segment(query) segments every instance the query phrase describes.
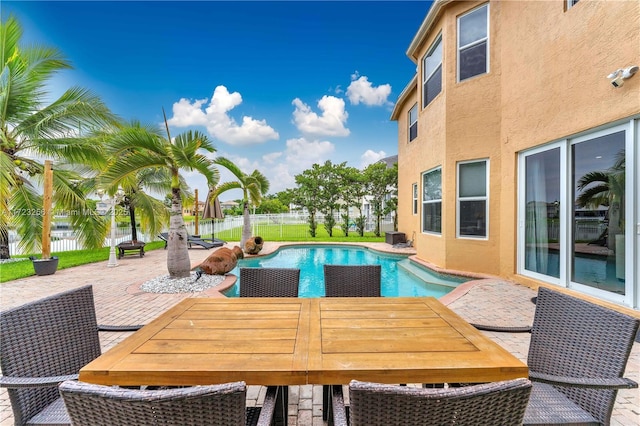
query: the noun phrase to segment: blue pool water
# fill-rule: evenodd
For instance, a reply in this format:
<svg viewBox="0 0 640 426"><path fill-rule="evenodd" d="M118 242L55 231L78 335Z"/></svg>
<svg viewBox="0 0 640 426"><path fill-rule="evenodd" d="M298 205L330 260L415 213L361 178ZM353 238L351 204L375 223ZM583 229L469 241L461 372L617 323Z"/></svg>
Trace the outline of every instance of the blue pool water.
<svg viewBox="0 0 640 426"><path fill-rule="evenodd" d="M396 255L379 252L360 247L339 245L324 245L320 246L297 245L282 248L273 254L262 257L257 257L239 260L237 267L230 272L238 277L236 284L224 293L229 297L238 297L241 283L239 279L239 267L264 267L301 268L299 292L299 297L324 297L324 279L323 264L349 265L374 264L381 264L382 295L388 297L413 296L429 296L440 297L450 292L459 284L469 280L468 278L439 274L433 271L411 263L406 255Z"/></svg>

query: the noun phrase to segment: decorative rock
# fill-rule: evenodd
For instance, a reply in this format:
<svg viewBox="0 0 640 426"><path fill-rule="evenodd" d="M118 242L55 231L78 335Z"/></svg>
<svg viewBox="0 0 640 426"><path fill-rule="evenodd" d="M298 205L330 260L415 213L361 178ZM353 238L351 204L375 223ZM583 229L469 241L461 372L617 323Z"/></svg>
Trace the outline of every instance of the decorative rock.
<svg viewBox="0 0 640 426"><path fill-rule="evenodd" d="M236 267L238 259L241 259L245 256L239 246L234 246L232 250L226 247L220 248L205 259L198 267L203 273L211 275L224 275Z"/></svg>
<svg viewBox="0 0 640 426"><path fill-rule="evenodd" d="M249 254L258 254L261 250L263 246L264 242L264 240L259 236L255 236L257 237L252 237L248 239L245 243L245 252Z"/></svg>

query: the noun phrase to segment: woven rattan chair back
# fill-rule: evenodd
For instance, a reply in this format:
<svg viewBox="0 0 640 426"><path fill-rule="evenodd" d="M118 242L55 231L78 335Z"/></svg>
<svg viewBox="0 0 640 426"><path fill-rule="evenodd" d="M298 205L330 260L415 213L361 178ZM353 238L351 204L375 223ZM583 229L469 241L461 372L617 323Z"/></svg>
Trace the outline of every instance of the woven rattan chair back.
<svg viewBox="0 0 640 426"><path fill-rule="evenodd" d="M325 264L324 270L325 295L328 297L381 297L381 265L333 265Z"/></svg>
<svg viewBox="0 0 640 426"><path fill-rule="evenodd" d="M350 425L355 426L431 425L436 426L455 424L469 426L477 426L516 425L521 424L531 391L531 382L526 379L516 379L514 380L490 383L458 388L438 389L427 389L353 381L349 384L350 412Z"/></svg>
<svg viewBox="0 0 640 426"><path fill-rule="evenodd" d="M73 381L66 381L60 385L59 389L63 398L73 425L84 426L117 426L134 425L139 426L166 425L199 426L205 425L234 426L245 424L245 410L246 386L244 382L239 382L224 384L160 390L135 390L91 384Z"/></svg>
<svg viewBox="0 0 640 426"><path fill-rule="evenodd" d="M4 376L29 377L47 377L77 374L80 368L96 358L101 352L91 285L80 288L62 293L0 313L0 367ZM8 392L13 410L15 424L22 425L60 397L57 386L43 388L9 388Z"/></svg>
<svg viewBox="0 0 640 426"><path fill-rule="evenodd" d="M532 372L569 377L589 377L612 378L622 377L630 354L638 327L638 320L631 317L560 292L541 287L538 294L528 357L528 366ZM609 424L617 390L608 390L557 386L556 388L605 425Z"/></svg>
<svg viewBox="0 0 640 426"><path fill-rule="evenodd" d="M300 269L294 268L240 268L240 297L298 297Z"/></svg>

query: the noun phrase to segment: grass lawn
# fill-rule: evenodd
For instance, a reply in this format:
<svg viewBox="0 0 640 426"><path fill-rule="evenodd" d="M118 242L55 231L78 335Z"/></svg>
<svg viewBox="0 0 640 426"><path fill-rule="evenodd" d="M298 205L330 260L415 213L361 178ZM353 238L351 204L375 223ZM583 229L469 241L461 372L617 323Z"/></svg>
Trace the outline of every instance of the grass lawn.
<svg viewBox="0 0 640 426"><path fill-rule="evenodd" d="M365 232L364 236L360 237L356 231L349 231L349 235L347 238L339 227L334 228L332 237L329 236L324 226L319 225L316 230L316 237L311 237L309 233L309 226L306 224L289 224L285 225L273 224L270 225L260 224L254 232L254 235L258 235L266 241L317 242L385 242L384 232L381 237L376 237L373 232ZM215 232L215 237L227 241L239 241L241 234L241 227L223 231ZM208 237L208 234L203 236Z"/></svg>
<svg viewBox="0 0 640 426"><path fill-rule="evenodd" d="M349 242L384 242L385 236L377 237L371 232L367 233L361 238L356 232L350 232L347 238L340 228L334 228L333 237L329 237L327 232L321 224L317 229L317 236L313 238L309 236L307 224L282 226L278 225L261 225L258 235L266 241L311 242L324 242L328 243ZM90 263L108 261L110 247L103 248L88 250L68 251L51 254L59 257L58 270ZM28 260L4 263L0 263L0 283L35 275L32 263L28 259L29 255L15 256L15 258L24 258ZM240 240L241 229L220 231L215 234L216 238L231 242ZM164 248L164 241L156 241L145 244L145 251Z"/></svg>
<svg viewBox="0 0 640 426"><path fill-rule="evenodd" d="M104 248L88 250L67 251L58 253L52 253L52 256L59 256L58 270L90 263L105 261L109 259L110 247L104 247ZM35 275L34 269L31 261L28 260L29 255L15 256L15 258L25 258L26 260L0 264L0 283ZM164 242L158 241L145 244L145 251L147 251L164 248Z"/></svg>

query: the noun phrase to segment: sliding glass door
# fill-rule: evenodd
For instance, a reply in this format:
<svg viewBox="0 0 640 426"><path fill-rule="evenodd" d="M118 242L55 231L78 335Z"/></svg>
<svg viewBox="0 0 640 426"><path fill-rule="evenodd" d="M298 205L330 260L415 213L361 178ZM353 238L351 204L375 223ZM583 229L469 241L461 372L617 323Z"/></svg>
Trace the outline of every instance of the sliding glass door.
<svg viewBox="0 0 640 426"><path fill-rule="evenodd" d="M635 169L632 154L637 148L636 120L534 149L519 154L519 202L518 273L537 279L631 305L637 288L637 270L633 267L638 237L625 224L634 223L634 205L640 197L636 182L630 177Z"/></svg>
<svg viewBox="0 0 640 426"><path fill-rule="evenodd" d="M559 255L561 234L560 233L560 191L561 187L560 178L560 148L558 147L527 155L524 160L525 164L525 198L524 202L525 216L524 267L528 271L556 278L560 278L560 259Z"/></svg>
<svg viewBox="0 0 640 426"><path fill-rule="evenodd" d="M625 294L625 180L625 131L620 131L598 137L587 139L571 145L573 219L571 253L571 281L618 294Z"/></svg>

